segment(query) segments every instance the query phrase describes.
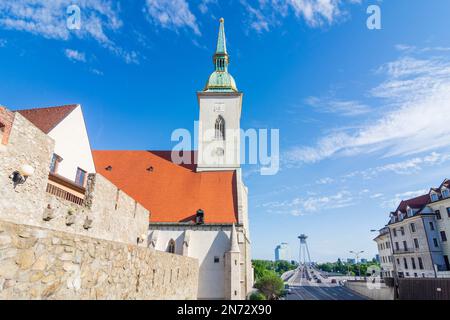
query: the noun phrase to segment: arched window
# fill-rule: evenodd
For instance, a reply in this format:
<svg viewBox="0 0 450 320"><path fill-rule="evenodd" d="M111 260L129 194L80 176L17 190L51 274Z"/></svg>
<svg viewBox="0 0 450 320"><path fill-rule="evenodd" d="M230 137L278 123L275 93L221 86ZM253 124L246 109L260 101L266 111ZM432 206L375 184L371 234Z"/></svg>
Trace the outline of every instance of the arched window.
<svg viewBox="0 0 450 320"><path fill-rule="evenodd" d="M168 244L167 251L169 253L175 253L175 241L172 239L171 239Z"/></svg>
<svg viewBox="0 0 450 320"><path fill-rule="evenodd" d="M215 138L218 140L225 140L225 121L223 117L219 115L216 121L215 126Z"/></svg>

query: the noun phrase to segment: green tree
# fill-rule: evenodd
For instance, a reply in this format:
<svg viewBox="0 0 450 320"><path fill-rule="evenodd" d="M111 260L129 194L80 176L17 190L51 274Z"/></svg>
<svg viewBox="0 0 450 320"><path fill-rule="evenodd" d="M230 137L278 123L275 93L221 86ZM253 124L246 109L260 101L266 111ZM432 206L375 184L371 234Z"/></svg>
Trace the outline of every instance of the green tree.
<svg viewBox="0 0 450 320"><path fill-rule="evenodd" d="M267 271L263 273L262 277L257 280L255 286L268 300L273 300L277 298L282 295L284 288L284 283L278 275L273 271Z"/></svg>
<svg viewBox="0 0 450 320"><path fill-rule="evenodd" d="M260 292L254 292L250 295L249 300L266 300L266 298L264 294Z"/></svg>

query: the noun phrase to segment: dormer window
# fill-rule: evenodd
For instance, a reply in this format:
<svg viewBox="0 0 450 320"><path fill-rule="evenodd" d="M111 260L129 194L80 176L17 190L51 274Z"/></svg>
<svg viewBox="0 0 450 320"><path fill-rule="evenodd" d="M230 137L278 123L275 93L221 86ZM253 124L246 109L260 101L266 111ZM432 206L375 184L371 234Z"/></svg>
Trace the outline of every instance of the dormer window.
<svg viewBox="0 0 450 320"><path fill-rule="evenodd" d="M437 193L434 192L430 194L431 201L434 202L439 200L439 197Z"/></svg>
<svg viewBox="0 0 450 320"><path fill-rule="evenodd" d="M408 207L407 209L407 213L408 217L412 217L414 214L414 210L413 209Z"/></svg>
<svg viewBox="0 0 450 320"><path fill-rule="evenodd" d="M395 223L395 217L393 214L391 217L391 223Z"/></svg>
<svg viewBox="0 0 450 320"><path fill-rule="evenodd" d="M196 224L204 224L204 211L202 209L198 209L200 210L197 210L196 215Z"/></svg>
<svg viewBox="0 0 450 320"><path fill-rule="evenodd" d="M450 190L446 188L443 188L442 192L441 192L442 194L442 198L449 198L450 196Z"/></svg>

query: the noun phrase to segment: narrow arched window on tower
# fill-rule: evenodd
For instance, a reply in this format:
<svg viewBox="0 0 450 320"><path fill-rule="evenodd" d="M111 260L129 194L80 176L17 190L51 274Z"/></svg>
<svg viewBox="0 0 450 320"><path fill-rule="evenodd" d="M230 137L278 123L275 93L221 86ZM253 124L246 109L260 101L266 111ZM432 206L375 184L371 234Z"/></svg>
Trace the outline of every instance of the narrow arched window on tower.
<svg viewBox="0 0 450 320"><path fill-rule="evenodd" d="M215 136L216 140L225 140L225 121L223 117L219 115L216 121L215 126Z"/></svg>
<svg viewBox="0 0 450 320"><path fill-rule="evenodd" d="M167 252L171 253L175 253L175 241L172 239L171 239L168 244L167 251Z"/></svg>

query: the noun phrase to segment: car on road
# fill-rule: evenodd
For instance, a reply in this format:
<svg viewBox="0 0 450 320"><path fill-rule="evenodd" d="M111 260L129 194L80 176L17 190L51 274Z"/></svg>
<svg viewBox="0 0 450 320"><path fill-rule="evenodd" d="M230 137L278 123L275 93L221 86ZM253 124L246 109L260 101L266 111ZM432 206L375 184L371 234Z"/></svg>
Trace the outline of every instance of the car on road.
<svg viewBox="0 0 450 320"><path fill-rule="evenodd" d="M322 283L322 282L320 279L316 279L317 284L318 283Z"/></svg>
<svg viewBox="0 0 450 320"><path fill-rule="evenodd" d="M331 283L334 284L338 283L337 282L336 279L331 279Z"/></svg>

